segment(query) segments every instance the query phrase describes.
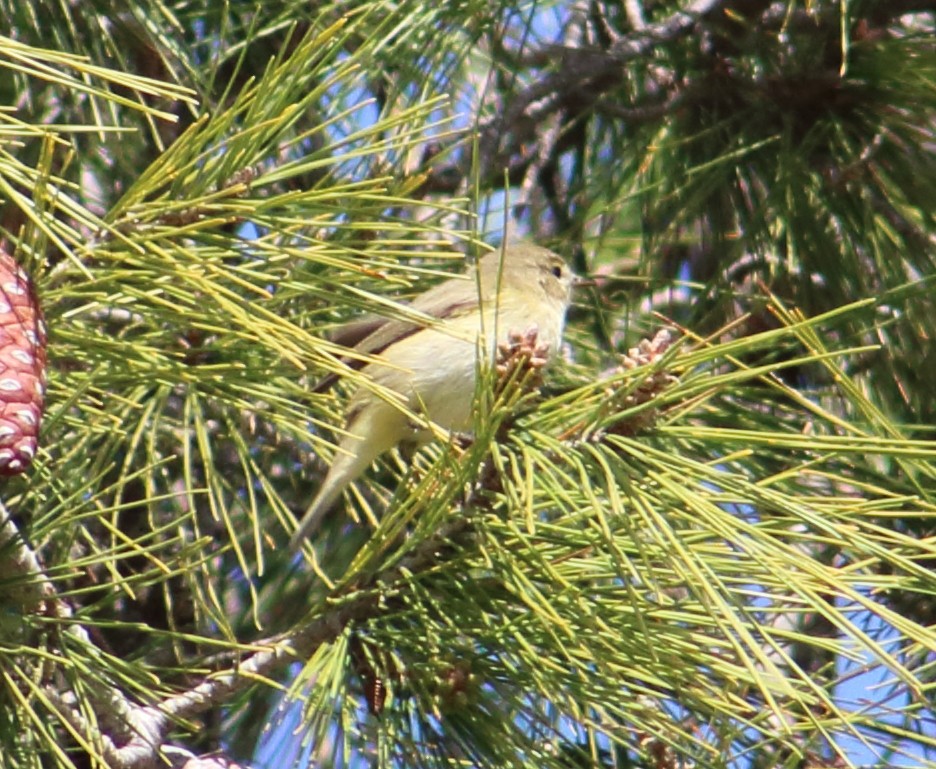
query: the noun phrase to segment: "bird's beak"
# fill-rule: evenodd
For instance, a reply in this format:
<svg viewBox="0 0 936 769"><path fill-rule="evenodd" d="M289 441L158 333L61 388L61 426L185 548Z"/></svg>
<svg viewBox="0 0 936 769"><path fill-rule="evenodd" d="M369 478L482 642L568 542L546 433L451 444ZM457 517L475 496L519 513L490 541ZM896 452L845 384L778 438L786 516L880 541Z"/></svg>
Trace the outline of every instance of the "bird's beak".
<svg viewBox="0 0 936 769"><path fill-rule="evenodd" d="M586 278L576 275L575 274L572 284L572 288L587 287L592 287L597 285L596 281L591 278Z"/></svg>

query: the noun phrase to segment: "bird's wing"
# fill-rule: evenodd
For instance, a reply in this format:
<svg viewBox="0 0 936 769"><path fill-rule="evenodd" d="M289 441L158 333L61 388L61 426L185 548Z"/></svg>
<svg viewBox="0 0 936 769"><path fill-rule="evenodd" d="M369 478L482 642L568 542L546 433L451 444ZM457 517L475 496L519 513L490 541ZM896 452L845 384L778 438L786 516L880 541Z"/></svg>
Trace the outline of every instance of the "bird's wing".
<svg viewBox="0 0 936 769"><path fill-rule="evenodd" d="M352 349L356 347L365 339L388 322L388 318L374 314L368 314L356 320L345 323L333 331L329 336L330 341L342 347Z"/></svg>
<svg viewBox="0 0 936 769"><path fill-rule="evenodd" d="M412 335L430 324L412 320L389 319L378 316L367 316L360 320L349 323L337 330L332 340L352 349L356 352L371 355L378 355L392 345ZM434 287L418 297L407 306L431 318L442 320L455 317L478 304L477 297L470 296L461 301L452 303L449 291L445 290L447 282ZM336 383L341 375L333 372L320 379L313 388L313 393L325 392ZM341 360L349 370L361 370L368 362L356 357L346 357Z"/></svg>

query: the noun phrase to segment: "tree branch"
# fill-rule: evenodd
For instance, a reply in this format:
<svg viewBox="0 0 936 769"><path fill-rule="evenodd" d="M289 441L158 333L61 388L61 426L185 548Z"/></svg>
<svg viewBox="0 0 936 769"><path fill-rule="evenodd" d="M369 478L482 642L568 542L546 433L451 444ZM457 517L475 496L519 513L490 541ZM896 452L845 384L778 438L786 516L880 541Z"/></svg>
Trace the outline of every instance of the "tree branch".
<svg viewBox="0 0 936 769"><path fill-rule="evenodd" d="M376 573L328 597L328 605L340 604L291 632L253 644L264 648L225 670L211 674L193 688L170 697L155 705L131 707L125 714L126 722L134 736L124 746L116 747L112 739L105 741L105 755L109 764L116 769L153 769L163 749L164 740L176 722L189 718L227 701L233 695L269 678L282 664L309 658L320 645L334 641L350 624L376 618L387 609L386 595L397 583L408 582L413 576L437 565L441 554L452 547L452 541L471 526L471 515L454 513L447 524L438 529L389 571ZM497 351L498 375L496 396L508 412L528 393L537 387L549 349L538 344L536 327L518 335ZM463 511L483 506L488 493L501 488L497 466L489 454L478 468L477 483L460 505ZM493 442L504 440L511 427L510 412L499 423ZM64 707L63 714L74 720L81 716ZM82 726L76 719L75 728Z"/></svg>
<svg viewBox="0 0 936 769"><path fill-rule="evenodd" d="M626 35L616 35L606 50L563 45L545 46L546 60L555 62L556 68L512 97L509 107L480 125L478 142L480 178L485 181L499 181L507 168L509 184L519 184L527 177L530 166L536 162L536 156L524 151L524 144L535 141L538 126L564 109L572 121L595 106L604 94L620 85L623 77L623 65L650 54L655 47L688 35L700 19L727 4L729 0L695 0L686 10L676 12L663 21L646 25ZM472 157L466 156L452 164L432 169L422 192L452 192L460 188L460 182L471 173Z"/></svg>
<svg viewBox="0 0 936 769"><path fill-rule="evenodd" d="M341 598L341 604L293 632L258 642L253 646L269 646L227 669L210 675L192 689L170 697L155 705L131 707L126 716L126 722L134 735L125 745L117 747L112 740L105 741L105 755L109 764L117 769L153 769L157 764L164 741L176 722L195 716L229 700L232 696L272 676L279 667L290 662L310 658L317 648L338 638L350 624L375 618L387 609L382 594L392 585L437 564L440 552L451 547L451 541L470 526L470 515L452 515L450 523L438 530L390 571L378 574L329 597L331 602ZM463 509L478 507L494 483L498 471L489 457L478 470L479 483L461 504Z"/></svg>

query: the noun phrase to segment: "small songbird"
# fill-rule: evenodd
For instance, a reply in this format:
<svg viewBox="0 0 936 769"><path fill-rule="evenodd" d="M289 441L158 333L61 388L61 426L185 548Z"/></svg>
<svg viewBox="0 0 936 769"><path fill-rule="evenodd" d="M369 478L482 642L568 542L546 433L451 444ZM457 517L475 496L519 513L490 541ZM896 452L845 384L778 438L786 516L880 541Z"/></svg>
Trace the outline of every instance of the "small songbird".
<svg viewBox="0 0 936 769"><path fill-rule="evenodd" d="M324 482L289 544L295 550L311 535L344 489L381 455L404 440L422 442L431 439L433 432L414 428L412 418L386 397L387 391L399 396L399 402L412 413L421 415L448 431L470 430L479 350L492 362L499 343L504 343L510 335L536 327L536 341L553 355L560 347L566 311L571 301L572 287L581 282L559 255L538 246L519 243L485 255L468 275L449 279L418 296L410 305L413 310L440 321L432 326L409 320L388 320L361 325L370 332L353 349L380 358L361 369L379 388L359 388L350 400L345 431ZM385 397L376 394L382 388Z"/></svg>

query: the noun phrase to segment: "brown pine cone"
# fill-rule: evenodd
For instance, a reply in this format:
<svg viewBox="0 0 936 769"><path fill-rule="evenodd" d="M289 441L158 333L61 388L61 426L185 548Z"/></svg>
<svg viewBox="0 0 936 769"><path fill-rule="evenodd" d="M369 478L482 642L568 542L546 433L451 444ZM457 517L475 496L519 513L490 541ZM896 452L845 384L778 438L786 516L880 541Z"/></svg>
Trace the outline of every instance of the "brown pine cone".
<svg viewBox="0 0 936 769"><path fill-rule="evenodd" d="M46 357L46 331L37 297L29 277L10 255L0 249L0 475L10 476L24 472L36 454L39 428L44 405Z"/></svg>

